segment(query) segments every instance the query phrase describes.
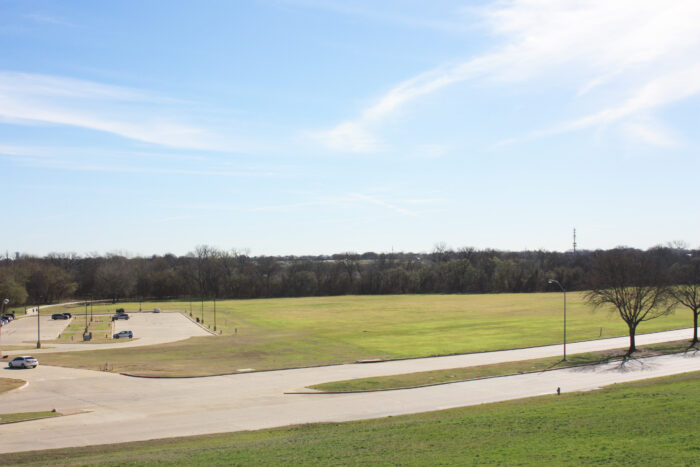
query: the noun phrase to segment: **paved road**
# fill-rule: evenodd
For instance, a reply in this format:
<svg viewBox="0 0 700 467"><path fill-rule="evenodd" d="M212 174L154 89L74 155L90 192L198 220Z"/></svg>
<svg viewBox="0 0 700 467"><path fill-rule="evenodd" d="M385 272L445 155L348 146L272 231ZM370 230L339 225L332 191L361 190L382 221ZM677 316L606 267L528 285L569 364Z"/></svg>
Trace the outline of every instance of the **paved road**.
<svg viewBox="0 0 700 467"><path fill-rule="evenodd" d="M371 364L356 364L189 379L141 379L94 371L41 366L33 370L0 370L0 376L24 378L30 382L29 387L2 395L3 406L19 411L56 409L63 412L89 411L65 417L0 426L0 452L7 452L111 443L200 434L266 428L301 423L345 421L436 410L553 393L559 386L564 391L589 390L614 383L700 370L700 355L689 354L642 359L622 366L618 363L582 368L496 378L417 389L341 395L293 395L284 393L315 383L356 377L455 367L455 356ZM514 359L529 358L539 350L546 352L549 347L459 357L476 361L499 354L504 358ZM579 345L581 347L603 345L619 346L618 342L607 339Z"/></svg>
<svg viewBox="0 0 700 467"><path fill-rule="evenodd" d="M42 349L3 351L3 354L16 355L29 353L34 354L71 351L82 351L102 349L147 346L183 340L195 336L210 336L211 334L181 313L130 313L130 320L118 320L114 322L114 332L125 330L132 330L134 334L134 339L121 340L114 343L102 344L70 344L42 343ZM2 328L1 345L17 345L24 340L36 344L36 318L23 318L14 321ZM53 321L48 317L42 317L41 325L42 341L54 340L69 322L61 320ZM14 327L15 323L21 326L22 331L10 335L10 341L6 340L5 329ZM84 315L74 315L73 321L83 322ZM33 338L26 338L33 334Z"/></svg>

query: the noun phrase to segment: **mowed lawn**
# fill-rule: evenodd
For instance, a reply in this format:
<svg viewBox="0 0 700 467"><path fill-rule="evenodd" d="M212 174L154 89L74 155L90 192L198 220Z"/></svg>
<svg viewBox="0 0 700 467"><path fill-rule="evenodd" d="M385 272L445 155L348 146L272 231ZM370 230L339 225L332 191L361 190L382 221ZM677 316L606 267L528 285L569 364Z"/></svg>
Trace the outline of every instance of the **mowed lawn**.
<svg viewBox="0 0 700 467"><path fill-rule="evenodd" d="M272 369L348 362L363 359L420 357L516 348L558 343L562 341L563 298L561 293L537 293L531 294L431 295L350 296L216 301L217 336L192 338L184 341L150 347L42 355L42 364L72 366L95 369L107 366L113 370L153 375L201 375L234 372L240 369ZM567 307L567 333L569 342L623 335L628 331L616 314L604 311L594 312L584 301L581 293L569 293ZM118 307L134 312L160 307L164 312L181 311L203 319L206 325L214 329L213 302L209 301L202 306L201 302L128 303L94 306L94 312L114 311ZM643 333L691 326L690 313L680 309L675 314L640 325L638 332ZM74 316L85 309L73 308Z"/></svg>
<svg viewBox="0 0 700 467"><path fill-rule="evenodd" d="M697 437L698 407L700 403L700 372L664 378L610 386L603 390L548 396L420 414L344 423L303 425L277 429L24 453L3 455L3 465L175 465L198 466L231 465L618 465L680 466L699 465L700 453Z"/></svg>

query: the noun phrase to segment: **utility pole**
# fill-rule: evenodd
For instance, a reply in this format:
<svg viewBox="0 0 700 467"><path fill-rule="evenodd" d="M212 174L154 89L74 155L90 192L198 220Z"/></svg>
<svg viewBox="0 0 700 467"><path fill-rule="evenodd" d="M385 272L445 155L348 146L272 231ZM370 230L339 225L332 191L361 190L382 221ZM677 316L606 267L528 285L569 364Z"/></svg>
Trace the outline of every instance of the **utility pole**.
<svg viewBox="0 0 700 467"><path fill-rule="evenodd" d="M216 322L216 300L215 296L213 300L214 308L214 331L218 330L217 329Z"/></svg>
<svg viewBox="0 0 700 467"><path fill-rule="evenodd" d="M85 306L85 333L89 332L88 331L88 303L86 299Z"/></svg>

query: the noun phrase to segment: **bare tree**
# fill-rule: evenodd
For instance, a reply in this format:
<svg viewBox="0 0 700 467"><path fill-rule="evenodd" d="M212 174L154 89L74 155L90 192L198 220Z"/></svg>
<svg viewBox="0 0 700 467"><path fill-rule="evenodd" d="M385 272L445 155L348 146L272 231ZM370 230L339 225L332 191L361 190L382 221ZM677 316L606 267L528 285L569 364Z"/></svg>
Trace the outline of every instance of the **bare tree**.
<svg viewBox="0 0 700 467"><path fill-rule="evenodd" d="M673 302L665 275L662 269L654 258L637 250L620 248L600 253L594 261L591 277L591 289L586 295L587 301L596 307L612 306L629 328L630 343L628 355L636 351L635 338L637 328L640 323L669 314L672 309Z"/></svg>
<svg viewBox="0 0 700 467"><path fill-rule="evenodd" d="M694 333L692 343L693 346L698 343L698 317L700 313L700 258L695 258L688 264L676 264L672 270L675 286L671 288L671 294L676 303L690 309L693 313Z"/></svg>

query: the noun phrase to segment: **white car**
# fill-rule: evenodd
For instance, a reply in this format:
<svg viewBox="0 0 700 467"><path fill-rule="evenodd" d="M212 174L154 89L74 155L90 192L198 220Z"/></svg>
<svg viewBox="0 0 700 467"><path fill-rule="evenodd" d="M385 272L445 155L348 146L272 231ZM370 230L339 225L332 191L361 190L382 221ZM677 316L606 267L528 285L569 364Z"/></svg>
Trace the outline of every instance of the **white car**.
<svg viewBox="0 0 700 467"><path fill-rule="evenodd" d="M17 357L12 360L8 363L8 368L34 368L40 364L37 359L31 356L20 356L22 357Z"/></svg>

